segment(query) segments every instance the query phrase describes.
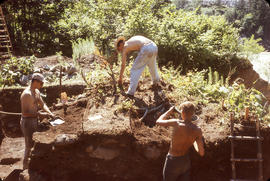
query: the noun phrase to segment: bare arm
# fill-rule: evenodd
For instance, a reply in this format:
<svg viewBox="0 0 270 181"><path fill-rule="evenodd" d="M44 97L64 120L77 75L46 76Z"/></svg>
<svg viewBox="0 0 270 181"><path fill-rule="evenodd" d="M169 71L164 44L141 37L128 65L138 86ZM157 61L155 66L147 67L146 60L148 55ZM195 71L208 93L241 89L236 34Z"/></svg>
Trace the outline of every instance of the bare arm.
<svg viewBox="0 0 270 181"><path fill-rule="evenodd" d="M204 156L205 153L203 139L202 132L200 129L199 135L196 139L194 143L193 144L193 145L195 149L199 154L200 156Z"/></svg>
<svg viewBox="0 0 270 181"><path fill-rule="evenodd" d="M126 65L126 61L127 53L124 49L123 51L122 56L122 61L120 73L119 80L118 82L121 84L122 84L123 76L125 69Z"/></svg>
<svg viewBox="0 0 270 181"><path fill-rule="evenodd" d="M174 106L172 107L166 112L160 116L156 122L157 125L164 126L176 126L177 124L178 119L171 119L167 120L167 117L172 114L174 110Z"/></svg>
<svg viewBox="0 0 270 181"><path fill-rule="evenodd" d="M49 113L50 116L54 117L54 114L52 113L44 102L40 95L40 92L38 91L35 92L38 94L38 103L43 110L48 113Z"/></svg>

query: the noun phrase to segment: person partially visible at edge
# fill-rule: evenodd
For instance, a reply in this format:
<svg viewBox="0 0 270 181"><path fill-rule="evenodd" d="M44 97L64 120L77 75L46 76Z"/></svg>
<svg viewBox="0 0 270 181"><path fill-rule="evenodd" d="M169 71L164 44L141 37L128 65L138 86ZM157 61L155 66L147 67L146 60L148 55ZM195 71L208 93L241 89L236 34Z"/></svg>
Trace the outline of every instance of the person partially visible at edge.
<svg viewBox="0 0 270 181"><path fill-rule="evenodd" d="M204 145L203 140L202 131L199 127L192 123L195 111L195 107L193 103L189 102L185 102L180 105L181 111L181 116L183 120L179 119L167 119L174 111L176 107L172 107L166 112L159 117L156 124L160 126L168 126L173 128L172 132L172 136L169 151L167 155L163 170L163 180L166 181L176 181L174 180L189 181L190 179L190 171L191 165L189 155L189 148L193 145L195 149L199 154L200 156L204 156Z"/></svg>
<svg viewBox="0 0 270 181"><path fill-rule="evenodd" d="M34 132L37 131L38 121L38 116L49 117L55 117L55 115L51 112L47 106L43 101L40 95L40 93L39 89L41 89L43 85L44 81L44 77L42 74L38 73L34 73L32 76L31 85L26 88L22 93L20 98L21 102L21 107L22 115L20 123L21 129L25 138L25 151L23 163L23 169L27 169L29 160L30 151L33 146L33 141L32 137ZM39 107L45 111L46 112L38 112Z"/></svg>
<svg viewBox="0 0 270 181"><path fill-rule="evenodd" d="M129 96L134 96L136 89L138 85L139 79L146 65L148 66L152 79L154 85L158 83L160 79L159 75L158 74L156 62L157 52L158 54L158 48L155 43L151 40L145 37L141 36L134 36L129 39L126 42L124 37L120 37L116 40L115 45L116 48L118 52L122 54L122 61L119 79L118 82L119 86L122 86L124 70L125 70L126 64L127 54L131 52L132 51L139 51L138 55L135 60L132 66L130 73L130 84L127 92L125 93Z"/></svg>

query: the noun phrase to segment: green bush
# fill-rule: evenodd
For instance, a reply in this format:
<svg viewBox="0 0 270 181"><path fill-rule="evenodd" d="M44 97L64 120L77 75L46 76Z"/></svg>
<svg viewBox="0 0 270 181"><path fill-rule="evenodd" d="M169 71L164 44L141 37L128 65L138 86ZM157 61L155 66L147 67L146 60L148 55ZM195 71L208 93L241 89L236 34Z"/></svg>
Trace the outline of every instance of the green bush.
<svg viewBox="0 0 270 181"><path fill-rule="evenodd" d="M32 56L27 58L25 57L20 58L14 57L12 57L8 60L0 67L1 73L0 85L6 85L10 86L19 83L20 77L23 75L28 75L32 73L33 73L34 67L33 62L34 64L35 58L35 56Z"/></svg>
<svg viewBox="0 0 270 181"><path fill-rule="evenodd" d="M190 12L179 10L180 11L175 11L164 17L164 20L160 23L160 27L163 31L158 32L156 40L159 45L162 57L164 61L171 60L177 65L182 65L184 70L186 69L199 68L208 68L208 66L215 67L215 69L222 67L227 66L231 63L230 56L236 54L238 51L238 31L230 25L228 23L223 16L217 16L197 15L195 11Z"/></svg>
<svg viewBox="0 0 270 181"><path fill-rule="evenodd" d="M227 79L224 81L222 77L216 71L212 72L212 70L206 71L207 70L192 72L188 72L186 76L180 75L179 71L175 71L172 67L168 68L163 67L161 74L165 81L168 82L174 86L173 92L168 93L168 97L172 97L174 101L180 103L184 100L192 100L198 104L203 104L207 105L209 103L220 103L224 102L225 107L227 107L229 111L234 112L238 118L239 118L244 111L247 106L252 113L260 117L264 114L263 104L265 97L258 91L253 88L247 90L244 85L234 83L231 87L228 83Z"/></svg>
<svg viewBox="0 0 270 181"><path fill-rule="evenodd" d="M253 34L250 39L246 38L243 38L243 42L240 46L240 53L238 54L248 57L249 55L256 54L263 52L265 49L264 50L263 46L259 45L259 41L260 43L261 39L255 39Z"/></svg>
<svg viewBox="0 0 270 181"><path fill-rule="evenodd" d="M210 66L217 70L232 66L235 61L239 61L236 56L240 49L240 45L238 29L229 24L224 16L210 16L198 14L199 9L192 11L177 10L174 4L170 3L165 3L160 0L139 1L131 0L94 1L94 0L87 1L76 1L70 8L66 8L63 18L58 22L57 27L61 32L66 32L73 42L79 38L93 37L96 46L100 48L103 53L107 50L113 51L114 41L117 36L123 35L127 38L136 35L143 35L153 40L159 46L159 62L166 65L170 60L176 65L181 65L183 71L196 68L201 69L205 69Z"/></svg>
<svg viewBox="0 0 270 181"><path fill-rule="evenodd" d="M235 115L239 117L240 113L243 112L246 107L249 107L251 113L252 113L260 117L263 115L264 111L264 109L263 102L265 98L262 93L257 90L253 89L255 88L248 89L247 90L243 84L237 85L239 84L234 84L233 86L229 87L229 96L228 94L226 101L225 99L225 104L227 104L229 108L229 111L234 112L237 114Z"/></svg>

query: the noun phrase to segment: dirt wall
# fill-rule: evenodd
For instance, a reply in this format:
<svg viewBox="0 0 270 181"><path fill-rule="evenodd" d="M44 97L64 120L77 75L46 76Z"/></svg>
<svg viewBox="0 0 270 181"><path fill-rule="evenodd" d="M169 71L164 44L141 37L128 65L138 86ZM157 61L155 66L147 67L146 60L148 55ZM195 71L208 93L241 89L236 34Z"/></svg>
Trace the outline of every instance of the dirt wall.
<svg viewBox="0 0 270 181"><path fill-rule="evenodd" d="M87 179L92 180L99 180L122 181L149 180L162 181L162 170L165 157L169 148L169 142L158 143L154 142L143 145L139 142L130 134L125 134L120 136L88 135L78 135L77 141L71 144L67 143L58 146L54 143L46 144L39 142L35 145L31 158L31 163L30 168L41 174L48 181L53 180L69 181L74 180L83 181ZM206 145L206 153L205 157L201 157L192 149L190 153L192 164L192 181L226 181L231 179L230 146L229 139L215 143L210 143ZM237 174L238 178L247 179L256 179L258 169L256 165L246 163L242 165L237 165ZM269 156L270 146L269 142L270 138L269 133L263 132L265 140L263 145L264 157L264 178L270 178ZM243 147L239 146L236 150L240 156L244 157L250 155L251 149L255 151L254 147Z"/></svg>
<svg viewBox="0 0 270 181"><path fill-rule="evenodd" d="M20 88L5 88L0 91L0 105L2 105L2 111L20 113L21 111L20 96L24 89L24 87ZM19 124L20 116L8 115L2 115L4 114L0 115L0 119L2 130L1 132L5 134L6 136L11 137L17 137L22 136ZM59 98L60 93L61 89L60 86L56 85L58 86L51 86L45 87L41 89L41 93L45 94L47 96L43 98L43 99L45 103L49 106L52 106L53 103L56 103L57 98ZM62 91L67 93L68 96L78 95L82 93L83 93L84 89L86 86L82 84L74 85L75 84L71 85L63 85L62 87Z"/></svg>

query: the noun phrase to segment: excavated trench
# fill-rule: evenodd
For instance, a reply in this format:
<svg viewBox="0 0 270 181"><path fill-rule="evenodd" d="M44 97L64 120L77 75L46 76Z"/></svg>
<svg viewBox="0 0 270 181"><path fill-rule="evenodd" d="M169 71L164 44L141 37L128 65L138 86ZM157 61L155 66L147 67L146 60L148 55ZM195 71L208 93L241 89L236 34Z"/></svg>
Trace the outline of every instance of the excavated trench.
<svg viewBox="0 0 270 181"><path fill-rule="evenodd" d="M5 88L0 91L0 111L10 112L15 113L19 113L21 112L20 101L20 95L24 89L23 87L21 88ZM84 89L86 86L82 84L73 84L71 85L63 85L61 89L60 86L50 86L42 88L41 92L46 93L46 97L43 97L44 103L45 101L48 106L52 106L59 97L61 91L66 92L68 96L78 95L82 93L83 93ZM1 123L0 128L2 128L0 131L0 144L4 136L4 135L8 137L21 137L22 135L19 124L20 116L12 115L6 115L0 114Z"/></svg>
<svg viewBox="0 0 270 181"><path fill-rule="evenodd" d="M65 181L78 180L124 180L162 180L162 169L169 143L165 142L161 143L153 142L146 144L142 144L138 141L129 133L125 133L121 135L82 134L78 136L72 135L66 135L65 141L61 143L47 143L37 142L32 153L30 169L41 175L46 180L61 180ZM213 181L228 181L231 177L230 150L230 143L228 139L217 142L206 144L206 156L202 158L197 155L193 149L191 150L192 170L192 179L196 181L202 180ZM236 164L238 177L243 179L245 178L256 179L258 171L257 164ZM243 158L256 158L256 144L251 144L242 143L237 144L236 155ZM269 156L270 140L269 129L263 135L265 139L263 146L264 158L264 178L270 178Z"/></svg>

